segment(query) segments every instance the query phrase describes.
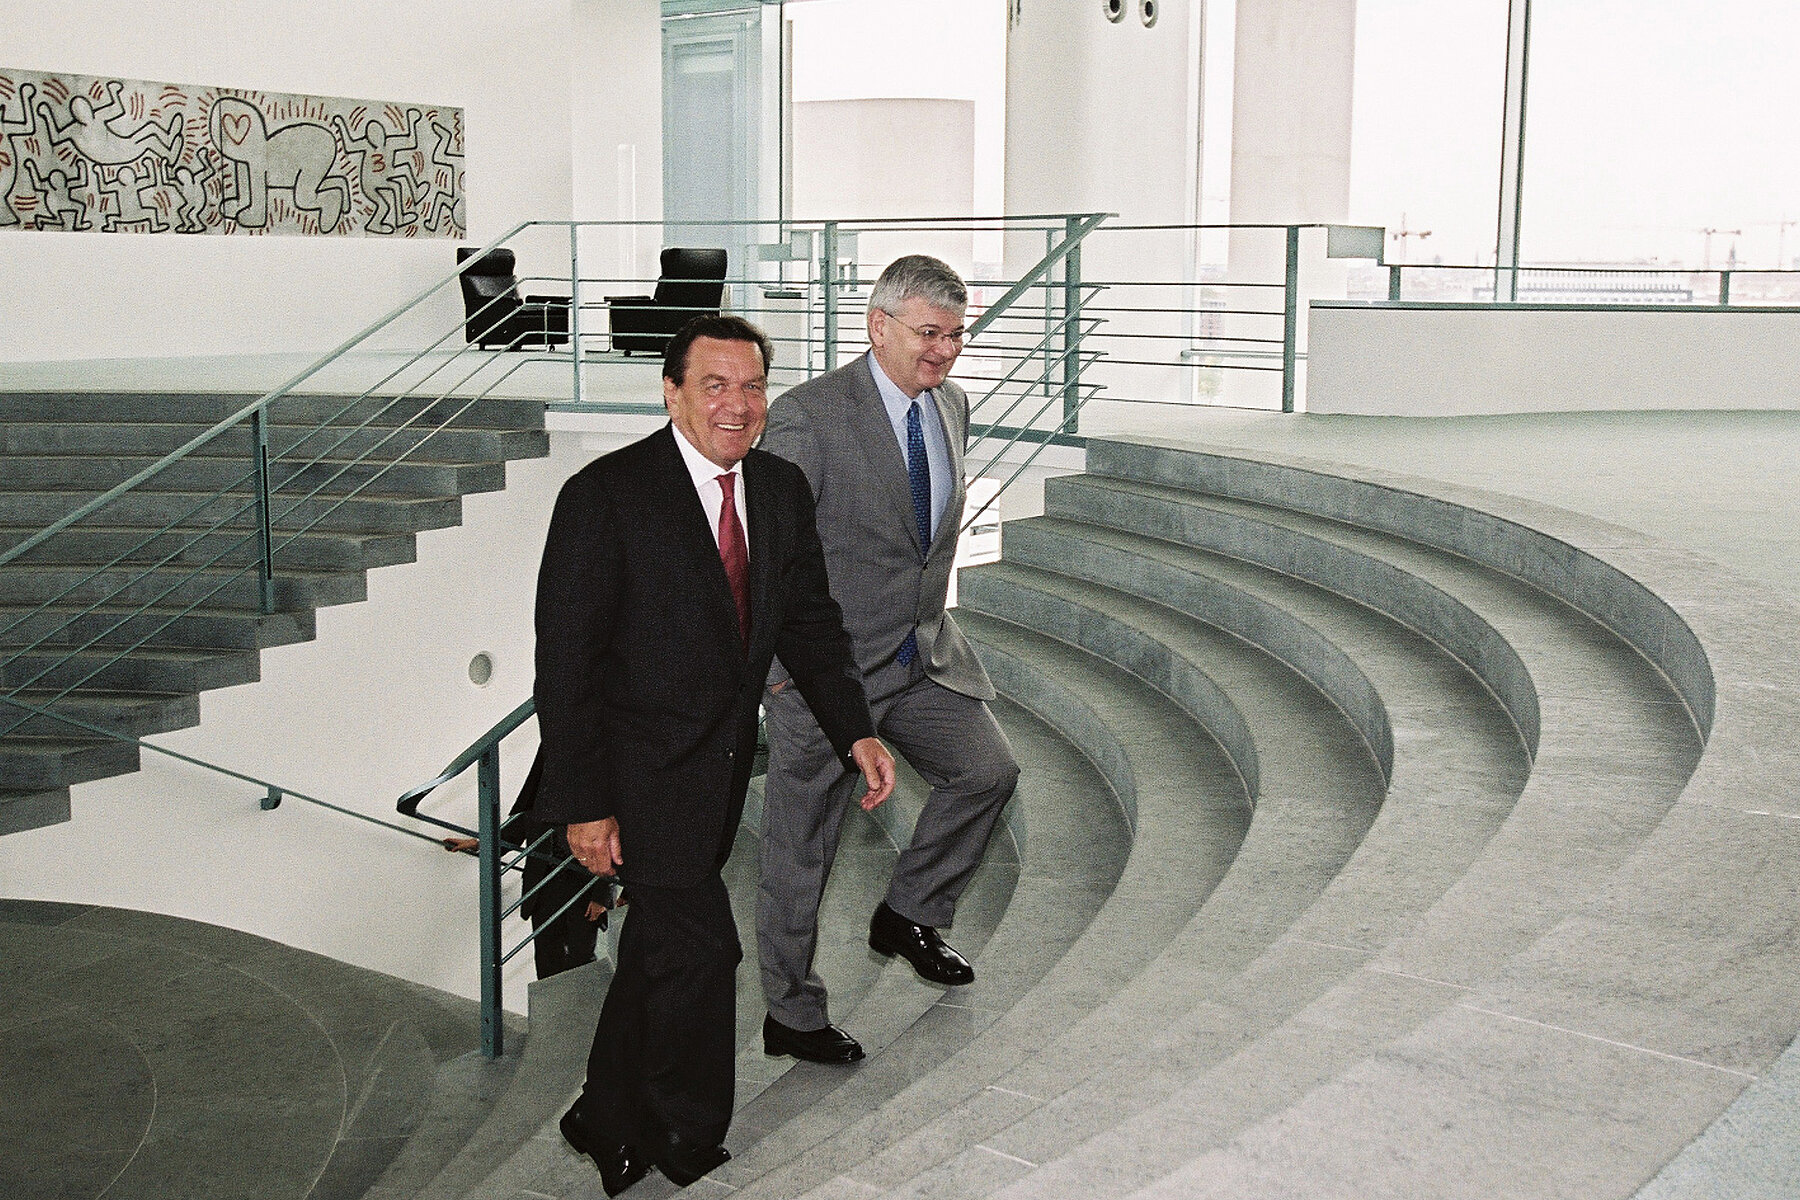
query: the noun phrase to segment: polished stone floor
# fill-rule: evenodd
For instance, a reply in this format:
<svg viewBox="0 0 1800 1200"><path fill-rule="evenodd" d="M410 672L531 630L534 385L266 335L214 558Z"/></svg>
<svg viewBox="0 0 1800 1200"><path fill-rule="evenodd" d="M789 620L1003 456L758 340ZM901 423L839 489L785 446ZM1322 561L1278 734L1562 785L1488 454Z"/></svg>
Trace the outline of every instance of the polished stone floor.
<svg viewBox="0 0 1800 1200"><path fill-rule="evenodd" d="M476 1006L469 1001L229 929L153 914L101 907L0 900L0 1195L9 1200L216 1198L220 1200L347 1200L362 1195L417 1130L438 1068L451 1060L478 1056Z"/></svg>

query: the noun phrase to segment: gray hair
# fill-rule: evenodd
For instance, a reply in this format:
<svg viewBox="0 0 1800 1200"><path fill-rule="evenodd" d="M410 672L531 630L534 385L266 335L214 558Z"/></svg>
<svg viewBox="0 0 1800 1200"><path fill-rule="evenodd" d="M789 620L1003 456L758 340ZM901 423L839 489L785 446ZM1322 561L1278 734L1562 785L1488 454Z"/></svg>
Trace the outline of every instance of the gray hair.
<svg viewBox="0 0 1800 1200"><path fill-rule="evenodd" d="M919 298L935 308L953 311L966 309L968 301L967 290L961 278L953 268L935 257L914 254L896 259L886 267L873 287L868 304L870 308L893 313L909 299Z"/></svg>

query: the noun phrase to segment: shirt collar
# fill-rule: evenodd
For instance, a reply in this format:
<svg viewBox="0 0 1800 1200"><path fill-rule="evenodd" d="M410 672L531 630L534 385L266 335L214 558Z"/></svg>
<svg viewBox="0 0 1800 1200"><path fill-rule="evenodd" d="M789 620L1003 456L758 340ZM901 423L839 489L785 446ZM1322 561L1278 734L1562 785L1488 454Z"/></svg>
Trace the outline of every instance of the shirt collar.
<svg viewBox="0 0 1800 1200"><path fill-rule="evenodd" d="M878 390L891 421L897 424L905 419L905 414L913 401L884 373L872 350L867 353L867 361ZM921 403L922 409L935 403L931 389L924 389L917 398Z"/></svg>
<svg viewBox="0 0 1800 1200"><path fill-rule="evenodd" d="M715 483L720 475L726 473L725 469L708 459L690 443L678 426L671 422L670 427L675 436L677 446L697 491L703 487ZM741 472L742 460L728 469L735 472Z"/></svg>

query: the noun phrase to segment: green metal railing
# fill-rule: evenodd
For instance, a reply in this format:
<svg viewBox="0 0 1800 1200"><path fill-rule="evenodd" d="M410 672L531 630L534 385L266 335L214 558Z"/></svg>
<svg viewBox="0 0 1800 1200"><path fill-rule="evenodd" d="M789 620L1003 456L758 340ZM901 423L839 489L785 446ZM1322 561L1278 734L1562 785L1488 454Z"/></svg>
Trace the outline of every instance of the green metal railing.
<svg viewBox="0 0 1800 1200"><path fill-rule="evenodd" d="M642 389L616 374L656 358L628 358L612 348L599 295L649 281L589 270L607 257L597 240L653 234L658 244L682 241L681 224L524 222L315 363L0 554L0 571L63 559L83 564L53 595L0 628L0 738L33 724L66 726L73 737L118 739L258 788L265 809L287 796L428 840L428 834L81 719L61 707L122 661L165 638L192 614L225 607L267 613L304 605L295 562L306 537L421 457L433 440L488 402L522 394L577 412L661 413L653 374ZM971 473L995 480L996 494L963 516L966 530L1053 445L1082 445L1082 412L1107 388L1124 401L1150 399L1109 381L1141 368L1189 372L1207 367L1281 372L1284 406L1291 409L1297 360L1301 233L1314 226L1253 227L1285 241L1285 277L1234 284L1199 279L1186 267L1169 280L1118 276L1116 247L1135 237L1200 235L1239 227L1113 226L1107 213L991 219L744 223L740 269L726 280L728 308L767 326L776 345L775 383L795 382L846 361L867 346L860 327L870 284L884 258L951 238L1003 247L998 257L1027 263L1010 279L965 263L974 316L957 376L971 394ZM499 744L532 714L529 700L472 745L439 778L402 798L402 815L479 839L483 1045L501 1052L500 969L532 939L502 948L500 894L501 879L545 847L507 845L499 814ZM568 295L568 339L561 346L522 330L505 350L486 351L468 341L508 297L475 312L461 312L453 294L459 275L499 246L551 262L566 250L569 274L522 276L519 288L559 283ZM1208 301L1207 288L1281 296L1278 304L1248 306L1243 316L1280 321L1279 336L1208 331L1202 315L1235 315ZM474 766L480 815L470 830L417 811L433 787ZM93 529L132 530L92 559L61 552ZM154 522L129 515L134 500L174 492ZM356 380L324 396L301 392L348 373ZM1209 346L1245 361L1199 363L1195 349ZM595 395L600 369L611 372L624 394ZM184 470L206 476L205 486L180 482ZM1111 276L1097 276L1088 261L1097 255Z"/></svg>
<svg viewBox="0 0 1800 1200"><path fill-rule="evenodd" d="M1506 307L1686 307L1785 308L1800 307L1800 271L1732 267L1691 269L1668 267L1591 265L1529 266L1515 269L1473 265L1390 263L1358 280L1347 298L1402 303L1445 304ZM1514 300L1495 299L1511 294Z"/></svg>

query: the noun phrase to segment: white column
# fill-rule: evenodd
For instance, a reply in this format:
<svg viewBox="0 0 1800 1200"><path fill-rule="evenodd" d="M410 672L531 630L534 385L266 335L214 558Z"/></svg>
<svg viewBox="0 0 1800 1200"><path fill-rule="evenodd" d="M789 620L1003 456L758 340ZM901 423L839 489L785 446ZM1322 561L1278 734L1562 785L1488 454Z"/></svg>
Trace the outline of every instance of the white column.
<svg viewBox="0 0 1800 1200"><path fill-rule="evenodd" d="M1231 162L1230 221L1235 224L1298 224L1345 221L1348 213L1355 36L1355 0L1237 0ZM1286 238L1281 230L1234 232L1229 243L1228 276L1231 280L1279 283L1285 278ZM1342 297L1344 271L1335 264L1319 269L1322 240L1315 235L1303 238L1301 262L1315 264L1301 278L1299 328L1303 340L1308 297ZM1278 377L1235 372L1227 374L1225 396L1228 402L1261 406L1280 401ZM1226 322L1226 330L1259 337L1280 336L1280 319L1247 318ZM1256 308L1281 308L1280 292L1258 294ZM1245 307L1250 294L1240 290L1228 297L1232 307Z"/></svg>

